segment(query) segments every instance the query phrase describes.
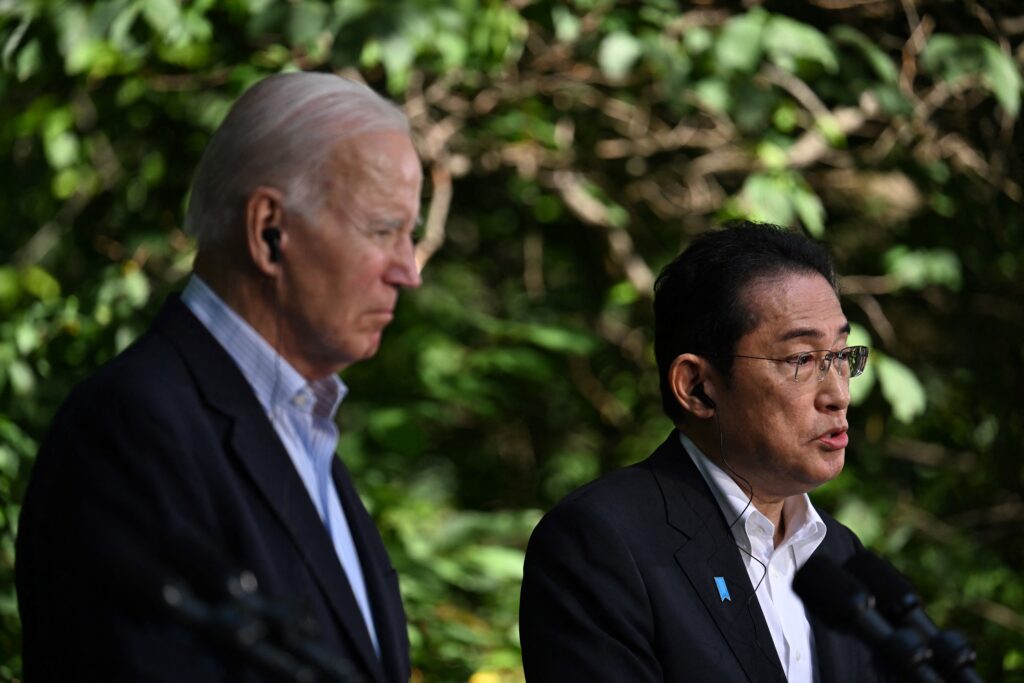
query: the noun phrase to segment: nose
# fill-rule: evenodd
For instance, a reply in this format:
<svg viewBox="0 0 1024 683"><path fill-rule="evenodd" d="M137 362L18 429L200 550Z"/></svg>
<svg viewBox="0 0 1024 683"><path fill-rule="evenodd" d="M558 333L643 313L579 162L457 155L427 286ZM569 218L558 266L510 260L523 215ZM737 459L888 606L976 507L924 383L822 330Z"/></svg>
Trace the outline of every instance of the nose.
<svg viewBox="0 0 1024 683"><path fill-rule="evenodd" d="M414 288L419 287L422 282L421 276L416 262L414 246L411 239L403 239L397 246L386 274L389 283L397 287Z"/></svg>
<svg viewBox="0 0 1024 683"><path fill-rule="evenodd" d="M826 372L825 376L819 384L819 388L817 400L820 409L830 412L839 412L844 411L848 408L850 401L849 383L850 379L848 371L841 364L840 359L834 359L831 368Z"/></svg>

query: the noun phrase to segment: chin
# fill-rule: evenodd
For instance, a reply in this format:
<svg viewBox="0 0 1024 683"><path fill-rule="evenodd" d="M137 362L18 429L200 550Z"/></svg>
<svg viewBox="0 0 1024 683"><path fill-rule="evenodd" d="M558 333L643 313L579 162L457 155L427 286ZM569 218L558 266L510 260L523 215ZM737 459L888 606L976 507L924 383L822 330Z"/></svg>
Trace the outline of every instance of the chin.
<svg viewBox="0 0 1024 683"><path fill-rule="evenodd" d="M376 355L380 347L380 336L376 334L374 339L370 340L356 348L348 349L346 355L348 365L358 362L370 359Z"/></svg>
<svg viewBox="0 0 1024 683"><path fill-rule="evenodd" d="M818 486L822 485L836 478L843 470L845 463L845 449L842 450L829 452L824 455L821 471L817 473Z"/></svg>

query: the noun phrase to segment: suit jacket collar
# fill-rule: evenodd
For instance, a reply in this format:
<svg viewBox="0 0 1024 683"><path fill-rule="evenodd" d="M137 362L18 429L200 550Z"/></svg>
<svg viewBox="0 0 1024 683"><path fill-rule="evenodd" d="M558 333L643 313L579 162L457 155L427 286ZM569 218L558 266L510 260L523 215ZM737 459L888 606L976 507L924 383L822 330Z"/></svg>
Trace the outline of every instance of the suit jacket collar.
<svg viewBox="0 0 1024 683"><path fill-rule="evenodd" d="M360 524L353 521L350 526L355 546L361 550L360 557L364 578L370 602L383 664L389 681L407 680L409 676L406 668L408 649L405 618L400 605L394 605L393 600L389 600L389 591L394 589L387 583L395 573L386 557L367 550L380 540L373 538L377 533L376 528L368 524ZM335 458L332 464L332 473L346 519L355 520L367 514L359 501L358 494L339 458ZM400 610L397 617L394 609Z"/></svg>
<svg viewBox="0 0 1024 683"><path fill-rule="evenodd" d="M784 673L767 624L722 512L703 478L683 448L677 432L673 431L668 438L647 461L665 499L667 523L686 536L687 540L675 553L677 562L703 603L751 681L785 680ZM845 666L846 660L842 655L845 646L839 634L809 611L808 618L814 635L816 656L815 671L816 680L832 683L856 683L858 672ZM822 554L839 563L843 560L835 521L822 514L830 531L811 556ZM723 577L729 590L730 601L722 601L714 582L714 577Z"/></svg>
<svg viewBox="0 0 1024 683"><path fill-rule="evenodd" d="M153 327L178 348L200 391L211 407L229 418L231 423L230 443L236 458L268 505L275 513L316 580L328 604L364 665L378 682L386 680L382 664L374 651L357 603L333 547L331 540L271 423L242 374L224 349L176 296L168 298ZM375 569L366 566L368 557L372 555L354 520L349 501L344 508L349 517L373 603L380 604L381 588L375 585L380 576ZM375 618L386 618L386 610L378 608L374 611ZM391 625L377 620L378 631L389 630Z"/></svg>
<svg viewBox="0 0 1024 683"><path fill-rule="evenodd" d="M785 681L785 676L768 627L727 523L708 486L682 447L677 434L674 430L667 440L652 455L648 463L664 497L668 524L686 536L687 540L675 553L676 561L748 677L752 681ZM717 579L723 579L728 591L728 600L722 596L716 584Z"/></svg>

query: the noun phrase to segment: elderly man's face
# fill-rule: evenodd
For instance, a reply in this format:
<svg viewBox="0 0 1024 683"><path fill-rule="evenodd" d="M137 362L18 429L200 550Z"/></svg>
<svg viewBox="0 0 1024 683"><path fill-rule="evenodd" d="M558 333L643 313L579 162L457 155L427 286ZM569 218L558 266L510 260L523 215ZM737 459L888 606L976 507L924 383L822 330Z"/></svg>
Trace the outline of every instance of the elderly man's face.
<svg viewBox="0 0 1024 683"><path fill-rule="evenodd" d="M718 377L714 385L717 414L724 441L724 455L728 465L749 480L758 498L779 499L811 490L839 475L844 463L849 397L849 375L836 373L837 360L821 382L817 381L817 371L805 382L795 383L793 365L748 358L735 358L729 387ZM783 359L808 350L824 349L839 350L845 346L849 327L837 297L828 282L818 274L789 274L756 282L747 291L747 302L759 321L756 328L740 339L735 354Z"/></svg>
<svg viewBox="0 0 1024 683"><path fill-rule="evenodd" d="M325 376L359 360L371 357L378 350L383 330L392 319L400 288L419 286L420 280L414 259L412 233L418 220L422 179L419 159L407 134L395 130L366 134L339 142L324 175L324 189L329 196L314 226L300 219L290 224L281 288L281 308L289 355L297 360L297 369L308 376Z"/></svg>

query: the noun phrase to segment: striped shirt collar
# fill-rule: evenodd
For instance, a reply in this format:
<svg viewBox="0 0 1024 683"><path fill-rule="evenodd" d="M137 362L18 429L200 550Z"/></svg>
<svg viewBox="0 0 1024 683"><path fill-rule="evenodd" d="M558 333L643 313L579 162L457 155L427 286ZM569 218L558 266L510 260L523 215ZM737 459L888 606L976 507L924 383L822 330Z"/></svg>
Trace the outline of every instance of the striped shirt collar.
<svg viewBox="0 0 1024 683"><path fill-rule="evenodd" d="M309 382L296 370L254 329L222 300L201 278L193 274L182 294L181 299L230 355L252 388L261 405L270 418L281 411L298 409L308 411L318 418L332 420L348 391L347 386L334 374Z"/></svg>

